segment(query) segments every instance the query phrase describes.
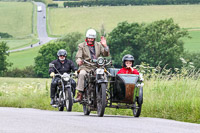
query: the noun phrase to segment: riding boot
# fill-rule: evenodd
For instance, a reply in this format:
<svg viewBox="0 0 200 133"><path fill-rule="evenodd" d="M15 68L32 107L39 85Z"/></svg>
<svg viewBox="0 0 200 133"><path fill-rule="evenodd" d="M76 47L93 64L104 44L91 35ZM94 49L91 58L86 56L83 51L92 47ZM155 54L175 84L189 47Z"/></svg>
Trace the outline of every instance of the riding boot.
<svg viewBox="0 0 200 133"><path fill-rule="evenodd" d="M51 100L50 105L51 105L55 104L55 102L54 98L51 98Z"/></svg>
<svg viewBox="0 0 200 133"><path fill-rule="evenodd" d="M82 101L82 94L83 96L82 92L78 91L80 92L77 92L77 96L75 100L75 102L79 102Z"/></svg>

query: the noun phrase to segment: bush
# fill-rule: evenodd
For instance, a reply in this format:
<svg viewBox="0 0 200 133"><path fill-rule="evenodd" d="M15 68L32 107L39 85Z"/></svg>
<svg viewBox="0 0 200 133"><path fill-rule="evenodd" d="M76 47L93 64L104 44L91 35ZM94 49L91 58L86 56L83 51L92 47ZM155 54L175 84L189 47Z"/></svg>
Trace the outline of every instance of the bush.
<svg viewBox="0 0 200 133"><path fill-rule="evenodd" d="M64 2L64 7L69 6L67 7L72 7L89 6L118 6L135 5L153 5L151 4L158 5L169 5L173 4L171 5L178 4L199 4L200 2L200 0L97 0L95 1L83 1L73 2L75 1L71 2Z"/></svg>
<svg viewBox="0 0 200 133"><path fill-rule="evenodd" d="M4 76L7 77L20 77L24 78L31 77L36 77L36 75L34 71L34 67L32 66L28 66L23 69L15 68L14 68L10 70L7 71Z"/></svg>
<svg viewBox="0 0 200 133"><path fill-rule="evenodd" d="M13 36L7 33L4 33L0 32L0 38L12 38Z"/></svg>
<svg viewBox="0 0 200 133"><path fill-rule="evenodd" d="M51 3L47 5L49 6L47 7L52 7L57 8L58 7L58 3Z"/></svg>

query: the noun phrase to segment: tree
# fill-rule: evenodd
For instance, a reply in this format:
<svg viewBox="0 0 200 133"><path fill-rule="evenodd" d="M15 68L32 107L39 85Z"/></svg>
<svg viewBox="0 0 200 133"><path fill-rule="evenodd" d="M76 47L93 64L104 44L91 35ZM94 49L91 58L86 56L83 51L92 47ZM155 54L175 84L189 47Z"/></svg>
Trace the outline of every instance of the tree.
<svg viewBox="0 0 200 133"><path fill-rule="evenodd" d="M144 44L145 44L143 48L140 50L142 54L139 57L140 62L146 62L152 66L157 66L160 62L160 66L163 67L167 64L167 68L170 68L181 67L182 62L181 64L180 58L184 51L183 42L180 38L186 37L188 36L188 32L183 30L176 24L174 24L173 19L166 19L168 20L164 20L156 21L146 26L141 34L141 36L145 36L138 40Z"/></svg>
<svg viewBox="0 0 200 133"><path fill-rule="evenodd" d="M143 47L141 42L136 41L139 39L137 39L142 31L142 27L144 26L137 23L133 23L129 24L129 23L125 21L126 22L119 23L117 27L113 29L113 31L108 35L108 39L107 39L111 54L113 61L113 62L116 66L120 67L122 63L122 57L126 54L128 53L133 55L136 59L136 65L138 62L137 58L138 60L140 53L140 49Z"/></svg>
<svg viewBox="0 0 200 133"><path fill-rule="evenodd" d="M128 53L133 55L135 58L135 64L140 64L141 62L145 62L154 67L160 64L161 67L163 67L167 64L169 68L179 67L181 63L179 59L183 53L184 49L183 47L183 43L181 40L182 37L184 37L188 36L188 32L181 29L178 25L174 23L172 19L166 19L168 20L164 20L156 21L150 24L142 24L134 23L128 24L130 23L126 22L119 23L117 27L113 29L113 31L109 34L108 43L109 44L112 58L114 60L114 64L118 66L121 65L121 60L124 55Z"/></svg>
<svg viewBox="0 0 200 133"><path fill-rule="evenodd" d="M6 43L7 42L0 42L0 76L4 76L4 71L5 73L8 69L8 66L9 68L12 64L13 63L9 63L7 60L7 56L9 56L9 53L6 52L9 48Z"/></svg>

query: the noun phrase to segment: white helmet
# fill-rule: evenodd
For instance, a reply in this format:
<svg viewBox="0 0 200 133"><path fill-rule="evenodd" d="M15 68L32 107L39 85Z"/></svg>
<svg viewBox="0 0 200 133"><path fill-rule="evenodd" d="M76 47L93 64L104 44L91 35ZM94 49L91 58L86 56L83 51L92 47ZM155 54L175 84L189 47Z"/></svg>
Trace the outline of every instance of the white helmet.
<svg viewBox="0 0 200 133"><path fill-rule="evenodd" d="M96 31L93 29L89 29L86 34L86 38L94 38L95 40L96 36Z"/></svg>

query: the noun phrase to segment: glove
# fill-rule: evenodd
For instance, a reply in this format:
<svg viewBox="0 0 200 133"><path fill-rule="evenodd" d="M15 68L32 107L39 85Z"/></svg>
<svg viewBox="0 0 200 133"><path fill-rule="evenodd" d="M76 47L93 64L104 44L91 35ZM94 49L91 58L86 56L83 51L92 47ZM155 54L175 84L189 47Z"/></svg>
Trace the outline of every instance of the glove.
<svg viewBox="0 0 200 133"><path fill-rule="evenodd" d="M51 72L50 75L50 77L55 77L55 73L53 72Z"/></svg>
<svg viewBox="0 0 200 133"><path fill-rule="evenodd" d="M75 77L79 76L78 75L77 71L74 72Z"/></svg>

